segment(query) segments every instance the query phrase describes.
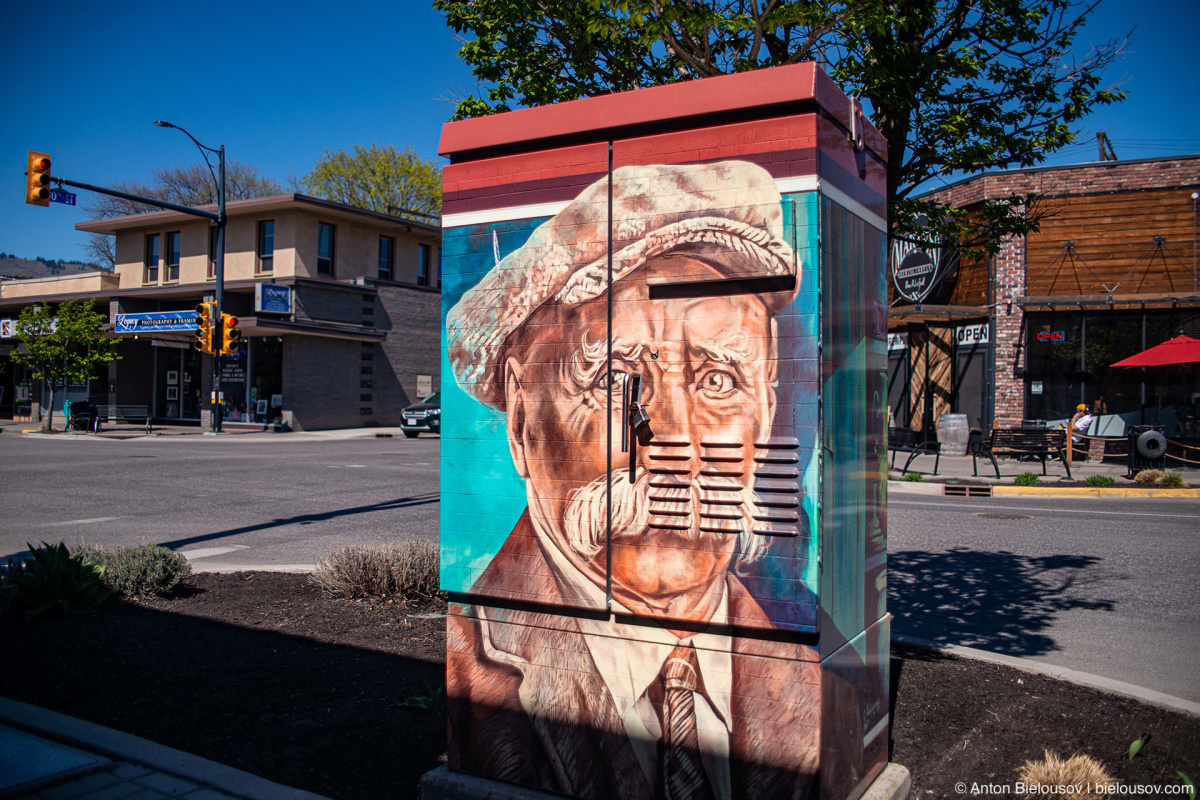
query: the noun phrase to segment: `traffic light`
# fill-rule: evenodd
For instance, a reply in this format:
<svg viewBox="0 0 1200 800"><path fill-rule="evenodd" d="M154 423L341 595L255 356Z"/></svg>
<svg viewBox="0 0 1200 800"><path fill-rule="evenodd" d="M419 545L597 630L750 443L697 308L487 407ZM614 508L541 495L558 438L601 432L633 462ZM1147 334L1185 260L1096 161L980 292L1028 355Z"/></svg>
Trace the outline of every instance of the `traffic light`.
<svg viewBox="0 0 1200 800"><path fill-rule="evenodd" d="M240 347L241 335L240 331L237 327L238 323L238 318L229 314L221 313L221 332L220 353L223 355L232 355L237 353Z"/></svg>
<svg viewBox="0 0 1200 800"><path fill-rule="evenodd" d="M45 207L49 206L51 160L49 155L28 150L27 173L27 192L26 203Z"/></svg>
<svg viewBox="0 0 1200 800"><path fill-rule="evenodd" d="M198 327L196 333L195 349L200 352L210 354L215 354L214 341L214 323L215 302L201 302L196 307Z"/></svg>

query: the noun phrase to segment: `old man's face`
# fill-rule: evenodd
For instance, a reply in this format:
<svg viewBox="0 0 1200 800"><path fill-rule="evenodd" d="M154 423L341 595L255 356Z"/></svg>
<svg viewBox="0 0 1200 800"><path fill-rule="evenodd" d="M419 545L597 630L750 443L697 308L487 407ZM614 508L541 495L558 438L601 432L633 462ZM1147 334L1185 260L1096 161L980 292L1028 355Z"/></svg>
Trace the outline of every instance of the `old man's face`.
<svg viewBox="0 0 1200 800"><path fill-rule="evenodd" d="M530 512L578 569L599 586L606 585L607 387L613 381L612 451L613 471L612 573L614 598L632 610L697 621L709 620L721 593L710 590L728 569L740 539L750 535L754 444L768 437L774 413L775 345L773 322L762 302L753 295L649 299L648 284L680 274L719 273L706 264L681 256L650 261L637 276L617 283L613 306L613 376L606 374L607 299L603 296L574 307L550 306L535 315L510 344L504 369L509 439L517 469L528 482ZM621 375L634 370L642 375L642 401L651 418L653 441L640 451L636 480L630 485L627 458L621 452Z"/></svg>

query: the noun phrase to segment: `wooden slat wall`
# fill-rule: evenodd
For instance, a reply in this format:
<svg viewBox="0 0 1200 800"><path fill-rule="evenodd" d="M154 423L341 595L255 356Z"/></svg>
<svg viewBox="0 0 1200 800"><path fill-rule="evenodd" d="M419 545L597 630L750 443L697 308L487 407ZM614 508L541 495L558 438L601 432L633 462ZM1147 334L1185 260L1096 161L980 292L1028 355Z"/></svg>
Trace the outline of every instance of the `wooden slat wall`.
<svg viewBox="0 0 1200 800"><path fill-rule="evenodd" d="M1102 282L1112 288L1141 260L1141 266L1116 289L1121 293L1188 291L1192 289L1193 229L1192 188L1044 199L1041 206L1050 214L1041 222L1041 232L1028 236L1026 262L1027 296L1104 294ZM1065 240L1074 240L1077 257L1073 265L1070 256L1051 266L1062 255ZM1166 235L1165 260L1157 253L1150 257L1156 235ZM1079 259L1095 272L1095 278Z"/></svg>

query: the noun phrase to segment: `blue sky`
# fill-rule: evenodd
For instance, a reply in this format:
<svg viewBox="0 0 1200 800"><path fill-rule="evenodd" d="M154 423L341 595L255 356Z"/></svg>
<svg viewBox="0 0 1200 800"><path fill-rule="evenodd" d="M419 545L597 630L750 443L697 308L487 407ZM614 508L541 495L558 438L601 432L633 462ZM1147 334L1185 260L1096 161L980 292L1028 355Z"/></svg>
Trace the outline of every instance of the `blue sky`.
<svg viewBox="0 0 1200 800"><path fill-rule="evenodd" d="M4 11L10 44L0 52L0 107L5 110L0 139L0 250L26 257L84 259L84 236L72 227L85 218L79 209L55 204L45 209L23 203L26 150L51 153L55 175L100 185L151 178L151 168L197 161L195 146L181 133L152 126L162 118L184 127L206 145L226 145L228 158L246 162L282 182L308 172L325 151L373 143L411 146L424 158L435 158L441 125L451 112L454 98L472 90L474 79L456 57L459 44L440 15L423 2L356 3L335 7L304 0L286 3L65 2L14 3ZM1100 111L1084 121L1085 140L1050 159L1055 165L1096 159L1095 130L1105 129L1122 159L1200 152L1200 111L1197 107L1200 60L1194 37L1200 26L1200 5L1192 0L1135 3L1128 0L1105 0L1089 24L1080 44L1121 36L1136 25L1138 41L1108 75L1131 93L1129 101Z"/></svg>

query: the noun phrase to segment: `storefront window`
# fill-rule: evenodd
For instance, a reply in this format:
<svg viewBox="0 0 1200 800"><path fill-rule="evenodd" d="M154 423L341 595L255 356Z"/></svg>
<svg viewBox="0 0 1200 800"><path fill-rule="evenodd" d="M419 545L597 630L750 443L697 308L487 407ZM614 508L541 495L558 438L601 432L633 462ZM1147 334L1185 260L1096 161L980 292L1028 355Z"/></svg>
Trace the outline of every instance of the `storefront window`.
<svg viewBox="0 0 1200 800"><path fill-rule="evenodd" d="M155 396L154 418L169 420L200 420L201 359L198 353L187 348L155 347Z"/></svg>
<svg viewBox="0 0 1200 800"><path fill-rule="evenodd" d="M279 421L282 416L282 359L283 347L281 337L254 337L244 340L246 344L237 355L223 358L221 368L221 384L224 402L223 417L225 421L259 424L266 424Z"/></svg>
<svg viewBox="0 0 1200 800"><path fill-rule="evenodd" d="M1026 324L1026 392L1025 415L1028 420L1059 421L1071 418L1076 405L1083 401L1081 373L1082 317L1077 314L1055 314L1031 315Z"/></svg>

